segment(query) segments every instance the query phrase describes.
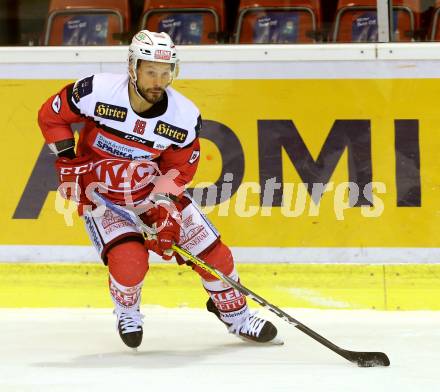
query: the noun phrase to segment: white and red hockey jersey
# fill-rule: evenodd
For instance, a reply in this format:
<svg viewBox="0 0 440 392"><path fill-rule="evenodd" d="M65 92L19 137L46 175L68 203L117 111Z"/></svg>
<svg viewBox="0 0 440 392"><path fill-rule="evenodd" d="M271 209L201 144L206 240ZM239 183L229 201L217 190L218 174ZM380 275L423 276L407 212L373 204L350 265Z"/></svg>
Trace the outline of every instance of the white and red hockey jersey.
<svg viewBox="0 0 440 392"><path fill-rule="evenodd" d="M201 119L199 111L193 103L171 87L167 88L163 100L157 103L144 113L137 113L131 108L128 89L129 77L125 75L102 73L87 77L65 87L58 93L48 99L41 107L38 118L40 127L47 143L54 143L74 137L70 124L84 121L85 125L81 131L77 145L76 156L89 155L94 163L93 174L85 178L87 182L98 181L106 184L109 197L117 201L123 198L122 193L131 188L133 200L137 200L145 197L150 190L146 185L136 186L144 183L142 178L151 174L146 167L139 165L135 174L127 184L127 168L131 161L155 162L163 174L172 169L178 170L178 175L174 179L177 188L181 188L193 178L199 161L200 149L198 136L201 126Z"/></svg>

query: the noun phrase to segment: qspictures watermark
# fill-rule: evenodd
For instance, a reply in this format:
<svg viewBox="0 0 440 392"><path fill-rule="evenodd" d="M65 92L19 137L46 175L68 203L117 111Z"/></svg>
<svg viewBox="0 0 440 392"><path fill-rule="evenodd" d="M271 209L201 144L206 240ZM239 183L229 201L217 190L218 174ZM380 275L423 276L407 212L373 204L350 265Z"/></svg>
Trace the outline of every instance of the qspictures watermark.
<svg viewBox="0 0 440 392"><path fill-rule="evenodd" d="M216 215L224 217L234 215L243 218L251 218L257 216L271 217L276 208L285 218L297 218L303 216L318 217L321 212L321 199L331 197L335 219L341 221L345 220L345 212L357 206L362 216L366 218L378 218L384 213L385 205L379 195L387 193L386 184L382 182L371 182L362 187L353 182L327 183L279 183L273 178L267 180L263 186L256 182L242 182L233 195L232 189L233 173L226 173L221 183L217 186L210 183L202 182L194 185L192 192L192 199L199 205L203 205L202 211L206 214L213 214L217 206ZM109 188L104 184L99 182L93 182L85 189L81 189L77 183L66 183L61 185L65 193L66 187L72 187L73 193L86 196L83 200L91 200L92 204L83 203L85 207L93 209L93 216L102 216L105 212L105 206L94 207L92 195L95 190L107 193ZM76 212L78 204L73 201L64 199L58 191L55 201L55 210L64 216L65 223L69 226L73 226L73 216ZM168 189L177 189L173 180L179 174L174 168L173 174L158 174L155 178L155 186L150 194L167 193ZM125 192L122 205L135 206L131 192ZM282 201L280 206L274 205L275 193L282 188ZM124 178L126 184L130 184L130 171ZM142 213L149 206L148 199L143 208L137 210ZM259 204L255 203L256 196L260 199ZM364 204L359 207L359 200ZM216 202L222 200L221 204Z"/></svg>

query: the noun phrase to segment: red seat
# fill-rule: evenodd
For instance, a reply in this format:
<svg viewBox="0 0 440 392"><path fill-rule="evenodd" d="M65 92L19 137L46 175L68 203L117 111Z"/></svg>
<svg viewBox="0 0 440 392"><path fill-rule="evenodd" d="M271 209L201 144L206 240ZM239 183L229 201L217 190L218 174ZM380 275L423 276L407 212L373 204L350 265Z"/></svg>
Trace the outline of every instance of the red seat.
<svg viewBox="0 0 440 392"><path fill-rule="evenodd" d="M144 9L141 21L141 28L159 32L165 32L169 34L175 43L179 45L188 44L214 44L219 42L219 34L224 31L225 21L225 11L223 1L217 0L177 0L173 1L161 0L146 0L144 4Z"/></svg>
<svg viewBox="0 0 440 392"><path fill-rule="evenodd" d="M255 43L267 44L272 43L286 44L301 43L311 43L315 42L319 39L317 34L321 27L321 10L319 0L241 0L238 12L238 16L235 39L235 43L246 43L250 44Z"/></svg>
<svg viewBox="0 0 440 392"><path fill-rule="evenodd" d="M378 42L377 10L377 0L339 0L333 29L333 41L338 42ZM420 27L421 11L421 0L393 0L393 28L392 41L410 41L414 40L414 32Z"/></svg>
<svg viewBox="0 0 440 392"><path fill-rule="evenodd" d="M440 41L440 0L437 0L435 4L432 19L430 30L429 39L432 41Z"/></svg>
<svg viewBox="0 0 440 392"><path fill-rule="evenodd" d="M128 0L51 0L46 25L44 44L47 45L115 45L123 43L118 39L113 38L113 34L131 30L130 29L130 14Z"/></svg>

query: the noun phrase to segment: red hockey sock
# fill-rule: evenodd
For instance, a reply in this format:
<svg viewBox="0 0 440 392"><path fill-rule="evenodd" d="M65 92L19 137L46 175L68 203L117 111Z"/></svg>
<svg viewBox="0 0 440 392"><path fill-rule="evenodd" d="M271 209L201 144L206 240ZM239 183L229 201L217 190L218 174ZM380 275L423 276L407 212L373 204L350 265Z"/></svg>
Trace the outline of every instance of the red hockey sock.
<svg viewBox="0 0 440 392"><path fill-rule="evenodd" d="M148 252L141 243L134 241L129 241L118 244L111 249L107 255L109 271L109 288L112 299L117 309L137 309L140 303L143 280L148 270Z"/></svg>
<svg viewBox="0 0 440 392"><path fill-rule="evenodd" d="M220 280L200 268L196 267L193 269L201 276L203 285L219 312L219 316L226 324L234 326L240 324L248 316L249 312L245 296ZM234 263L231 251L227 246L220 241L215 247L205 254L201 253L200 258L237 282L239 278L234 266Z"/></svg>
<svg viewBox="0 0 440 392"><path fill-rule="evenodd" d="M203 286L210 296L213 303L217 309L219 314L218 315L222 321L233 328L235 328L243 322L249 316L249 309L247 305L246 297L239 291L219 280L213 281L207 281L202 279ZM227 275L235 281L239 281L237 272L234 270L231 274Z"/></svg>
<svg viewBox="0 0 440 392"><path fill-rule="evenodd" d="M234 263L231 251L226 245L219 241L215 246L215 247L205 254L203 252L199 257L223 273L227 275L231 274L234 269ZM201 277L204 281L214 281L218 279L212 276L211 274L204 270L199 267L195 266L194 269Z"/></svg>
<svg viewBox="0 0 440 392"><path fill-rule="evenodd" d="M109 271L113 278L120 284L127 287L134 286L142 282L149 268L148 259L148 253L142 243L135 241L128 241L116 245L110 249L107 255Z"/></svg>

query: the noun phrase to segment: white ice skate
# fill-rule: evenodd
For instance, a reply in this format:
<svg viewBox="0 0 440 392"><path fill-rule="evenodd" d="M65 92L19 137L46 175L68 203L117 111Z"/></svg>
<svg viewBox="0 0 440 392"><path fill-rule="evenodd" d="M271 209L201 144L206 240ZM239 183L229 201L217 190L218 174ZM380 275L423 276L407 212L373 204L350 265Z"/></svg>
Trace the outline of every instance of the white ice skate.
<svg viewBox="0 0 440 392"><path fill-rule="evenodd" d="M114 311L117 317L117 321L116 323L119 334L123 342L129 347L135 349L141 344L143 335L143 328L142 330L143 321L142 320L144 317L140 312L139 308L132 310L124 310L116 308Z"/></svg>
<svg viewBox="0 0 440 392"><path fill-rule="evenodd" d="M238 326L231 325L228 329L230 333L234 333L238 336L243 340L248 341L259 343L264 343L276 345L281 345L285 343L281 339L277 337L277 328L269 321L261 318L256 315L256 311L252 313L249 313L248 317Z"/></svg>
<svg viewBox="0 0 440 392"><path fill-rule="evenodd" d="M226 326L229 332L235 334L243 340L261 344L267 344L280 345L284 344L283 340L277 337L277 328L269 321L261 318L256 315L256 312L248 312L248 315L240 323L234 324L229 324L223 321L217 308L211 298L209 298L206 305L208 311L214 313L220 321L222 321Z"/></svg>

